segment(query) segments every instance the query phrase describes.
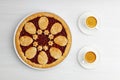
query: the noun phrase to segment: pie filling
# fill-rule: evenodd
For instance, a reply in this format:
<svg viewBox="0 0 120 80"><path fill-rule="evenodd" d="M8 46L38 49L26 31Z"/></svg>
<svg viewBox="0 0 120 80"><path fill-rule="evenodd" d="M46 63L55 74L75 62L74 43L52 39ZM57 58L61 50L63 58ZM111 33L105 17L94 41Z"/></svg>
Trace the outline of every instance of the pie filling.
<svg viewBox="0 0 120 80"><path fill-rule="evenodd" d="M61 32L57 33L59 34L54 34L54 37L54 38L53 38L50 39L49 37L50 33L51 35L50 30L53 25L53 24L58 23L60 23L62 26L61 22L60 22L57 20L51 17L47 17L49 21L47 28L44 30L42 30L39 28L39 26L38 22L41 17L38 17L34 19L29 21L30 22L32 22L36 28L36 32L37 31L40 30L43 32L40 34L37 33L37 32L34 34L38 36L35 36L35 40L33 37L33 35L27 32L26 31L24 26L20 34L20 35L19 39L20 38L23 36L28 36L32 38L33 39L32 44L28 45L29 46L24 46L20 45L21 48L25 56L25 51L29 49L30 47L34 47L38 48L39 45L43 47L44 46L46 46L44 50L43 48L40 52L38 49L34 57L30 59L26 58L29 60L34 63L39 64L40 64L38 61L38 56L41 51L43 51L47 54L48 60L46 64L50 64L56 61L58 59L53 58L50 54L50 48L52 47L59 48L57 49L61 50L63 56L64 50L65 52L66 44L65 46L61 46L55 43L54 40L54 39L55 38L58 36L63 36L67 38L67 35L65 30L64 27L62 28ZM45 33L49 35L46 35L44 33L46 29L47 31L48 29L49 33L46 31L47 32ZM49 45L49 41L51 41L51 44L50 42L51 45Z"/></svg>

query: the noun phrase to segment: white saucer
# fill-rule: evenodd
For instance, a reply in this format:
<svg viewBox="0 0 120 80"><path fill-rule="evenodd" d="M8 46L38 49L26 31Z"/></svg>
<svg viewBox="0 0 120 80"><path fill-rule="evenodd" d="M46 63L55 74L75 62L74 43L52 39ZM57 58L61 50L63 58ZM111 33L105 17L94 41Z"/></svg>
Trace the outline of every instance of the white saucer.
<svg viewBox="0 0 120 80"><path fill-rule="evenodd" d="M86 34L91 35L96 33L99 28L100 24L100 22L98 16L91 12L86 12L81 15L80 16L78 19L78 26L81 31ZM90 16L92 16L96 18L97 22L96 26L94 27L96 28L90 28L87 26L86 25L86 19Z"/></svg>
<svg viewBox="0 0 120 80"><path fill-rule="evenodd" d="M97 65L99 61L99 57L100 58L98 50L94 47L92 46L85 46L87 47L83 47L79 52L77 56L78 57L78 61L83 68L88 69L92 69L96 68ZM88 51L93 51L94 52L96 56L96 60L92 63L88 63L84 60L84 56L86 52L90 52Z"/></svg>

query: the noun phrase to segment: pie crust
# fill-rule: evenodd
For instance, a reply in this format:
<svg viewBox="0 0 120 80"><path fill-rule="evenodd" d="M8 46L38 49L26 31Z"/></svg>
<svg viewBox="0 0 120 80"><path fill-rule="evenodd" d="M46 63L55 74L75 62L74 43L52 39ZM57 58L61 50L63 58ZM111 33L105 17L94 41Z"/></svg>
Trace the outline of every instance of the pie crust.
<svg viewBox="0 0 120 80"><path fill-rule="evenodd" d="M15 33L15 47L19 57L21 58L21 60L30 66L34 68L49 68L55 66L64 60L65 58L68 54L71 46L72 40L71 34L70 30L68 26L63 19L56 15L52 13L46 12L38 12L40 13L36 13L29 16L22 21L18 27Z"/></svg>

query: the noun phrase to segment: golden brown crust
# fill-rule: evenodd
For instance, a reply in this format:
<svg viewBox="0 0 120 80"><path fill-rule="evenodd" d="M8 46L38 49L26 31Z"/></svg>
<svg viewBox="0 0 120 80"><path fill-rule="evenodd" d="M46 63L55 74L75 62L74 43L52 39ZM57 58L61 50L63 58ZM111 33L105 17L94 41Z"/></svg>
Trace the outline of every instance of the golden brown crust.
<svg viewBox="0 0 120 80"><path fill-rule="evenodd" d="M57 23L53 24L53 25L50 31L52 34L56 34L62 31L62 25L60 23Z"/></svg>
<svg viewBox="0 0 120 80"><path fill-rule="evenodd" d="M47 54L43 51L41 51L38 56L38 62L43 65L45 65L48 61L48 59Z"/></svg>
<svg viewBox="0 0 120 80"><path fill-rule="evenodd" d="M48 29L47 31L46 29L44 32L44 35L48 35L49 33Z"/></svg>
<svg viewBox="0 0 120 80"><path fill-rule="evenodd" d="M38 35L42 34L42 30L38 29L37 33Z"/></svg>
<svg viewBox="0 0 120 80"><path fill-rule="evenodd" d="M36 35L33 35L33 39L36 40L38 39L38 35L34 34Z"/></svg>
<svg viewBox="0 0 120 80"><path fill-rule="evenodd" d="M33 41L33 39L31 37L27 36L23 36L21 37L20 38L20 44L23 46L29 46Z"/></svg>
<svg viewBox="0 0 120 80"><path fill-rule="evenodd" d="M40 51L44 48L43 47L39 45L37 48L39 52Z"/></svg>
<svg viewBox="0 0 120 80"><path fill-rule="evenodd" d="M49 41L48 44L50 46L54 45L53 44L53 41Z"/></svg>
<svg viewBox="0 0 120 80"><path fill-rule="evenodd" d="M39 26L41 30L45 30L47 27L49 22L47 17L41 17L38 22L39 24Z"/></svg>
<svg viewBox="0 0 120 80"><path fill-rule="evenodd" d="M71 46L72 40L71 34L67 24L65 23L63 19L62 19L58 16L52 13L44 12L39 12L41 13L37 13L27 17L19 26L16 32L15 37L15 45L19 55L23 61L33 67L38 68L47 68L52 67L58 64L63 61L66 56L67 56ZM29 21L37 17L41 17L42 16L53 17L54 18L61 22L61 23L63 26L66 32L67 36L67 44L65 50L63 54L59 59L54 62L50 64L43 64L45 65L36 64L25 58L27 57L24 56L24 52L23 54L22 50L20 46L20 42L19 38L20 36L20 32L21 32L24 25ZM45 29L44 27L43 29Z"/></svg>
<svg viewBox="0 0 120 80"><path fill-rule="evenodd" d="M67 43L67 38L64 36L57 36L54 40L55 43L61 46L65 46Z"/></svg>
<svg viewBox="0 0 120 80"><path fill-rule="evenodd" d="M54 35L50 34L48 37L50 40L54 38Z"/></svg>
<svg viewBox="0 0 120 80"><path fill-rule="evenodd" d="M48 50L48 46L43 46L43 50L46 51Z"/></svg>
<svg viewBox="0 0 120 80"><path fill-rule="evenodd" d="M25 27L26 32L30 33L31 34L35 34L36 33L36 29L33 23L32 22L28 22L27 24L26 22L24 29Z"/></svg>
<svg viewBox="0 0 120 80"><path fill-rule="evenodd" d="M33 44L34 47L37 47L38 46L38 42L34 41Z"/></svg>
<svg viewBox="0 0 120 80"><path fill-rule="evenodd" d="M25 57L29 59L31 59L36 55L37 49L35 47L31 47L25 51Z"/></svg>

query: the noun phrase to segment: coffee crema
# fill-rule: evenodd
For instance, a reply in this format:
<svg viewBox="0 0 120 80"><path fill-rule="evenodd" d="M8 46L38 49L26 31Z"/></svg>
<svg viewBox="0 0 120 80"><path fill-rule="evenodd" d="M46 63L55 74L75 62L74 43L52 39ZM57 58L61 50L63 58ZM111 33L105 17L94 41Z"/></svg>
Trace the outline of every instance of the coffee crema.
<svg viewBox="0 0 120 80"><path fill-rule="evenodd" d="M87 16L86 23L87 27L91 28L95 28L97 24L97 19L93 16L89 16L88 18Z"/></svg>
<svg viewBox="0 0 120 80"><path fill-rule="evenodd" d="M90 51L84 54L86 55L84 56L85 60L87 63L91 63L95 62L96 58L96 54L94 52Z"/></svg>

